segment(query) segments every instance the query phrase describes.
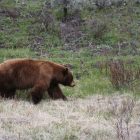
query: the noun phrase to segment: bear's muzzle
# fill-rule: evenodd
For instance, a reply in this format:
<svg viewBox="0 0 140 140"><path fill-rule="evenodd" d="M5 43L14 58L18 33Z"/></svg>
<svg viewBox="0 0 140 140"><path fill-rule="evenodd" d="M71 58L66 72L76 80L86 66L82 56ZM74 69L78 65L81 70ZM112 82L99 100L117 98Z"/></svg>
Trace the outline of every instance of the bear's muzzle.
<svg viewBox="0 0 140 140"><path fill-rule="evenodd" d="M75 86L75 82L73 80L70 86L70 87L74 87Z"/></svg>

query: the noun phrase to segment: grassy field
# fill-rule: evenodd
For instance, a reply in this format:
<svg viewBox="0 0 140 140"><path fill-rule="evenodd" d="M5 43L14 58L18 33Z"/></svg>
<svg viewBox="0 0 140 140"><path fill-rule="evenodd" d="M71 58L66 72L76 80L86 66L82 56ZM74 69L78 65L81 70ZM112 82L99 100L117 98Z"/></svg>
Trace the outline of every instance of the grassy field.
<svg viewBox="0 0 140 140"><path fill-rule="evenodd" d="M67 9L69 10L67 22L63 22L62 5L52 4L52 7L47 9L44 0L37 1L37 0L20 1L0 0L0 62L13 58L31 58L49 60L59 63L69 65L73 73L76 84L75 88L72 88L61 86L62 90L69 100L68 102L60 101L51 101L48 96L37 106L34 105L26 99L26 91L17 91L17 99L13 100L8 100L0 99L0 140L23 140L32 139L43 140L50 139L71 140L75 139L84 140L88 139L103 140L109 140L116 139L123 140L125 139L136 140L140 139L139 121L140 103L139 94L140 96L140 79L139 81L140 71L137 75L137 80L134 75L132 78L133 82L127 83L127 85L116 88L112 85L110 70L110 62L114 62L123 61L125 64L126 71L134 71L130 74L136 73L136 70L140 68L140 28L139 24L140 14L140 5L135 3L129 2L125 5L115 6L99 9L98 8L86 7L73 9ZM80 14L75 17L75 11L78 9Z"/></svg>
<svg viewBox="0 0 140 140"><path fill-rule="evenodd" d="M82 139L87 140L85 139L94 140L92 139L101 140L108 140L115 139L113 140L124 139L137 140L140 138L139 129L139 120L140 100L136 100L133 96L125 95L121 95L117 93L113 93L115 94L111 96L107 96L97 95L91 96L81 99L69 98L68 102L61 101L43 100L40 104L36 106L26 101L22 101L18 99L16 100L7 100L5 101L1 100L0 105L0 139L5 140L28 140L26 139L35 140L50 140L48 139L55 140L73 140Z"/></svg>

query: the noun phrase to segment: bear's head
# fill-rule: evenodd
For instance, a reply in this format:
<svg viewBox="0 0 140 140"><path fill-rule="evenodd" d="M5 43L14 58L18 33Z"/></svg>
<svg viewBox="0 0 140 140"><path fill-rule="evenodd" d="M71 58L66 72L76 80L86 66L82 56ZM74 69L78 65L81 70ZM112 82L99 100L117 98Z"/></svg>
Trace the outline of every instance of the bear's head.
<svg viewBox="0 0 140 140"><path fill-rule="evenodd" d="M75 85L75 83L73 79L73 76L70 70L66 67L65 67L63 71L63 76L64 76L61 84L65 85L63 86L67 86L74 87Z"/></svg>
<svg viewBox="0 0 140 140"><path fill-rule="evenodd" d="M53 83L57 84L61 84L65 86L67 86L74 87L75 85L73 78L73 76L70 70L66 67L62 65L57 65L57 68L55 68L54 76L53 81Z"/></svg>

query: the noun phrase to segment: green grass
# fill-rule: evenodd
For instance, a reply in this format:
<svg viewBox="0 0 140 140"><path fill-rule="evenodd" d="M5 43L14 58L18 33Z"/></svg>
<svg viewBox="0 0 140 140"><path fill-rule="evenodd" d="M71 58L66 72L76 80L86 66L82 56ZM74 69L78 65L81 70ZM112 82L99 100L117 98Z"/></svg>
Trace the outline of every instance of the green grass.
<svg viewBox="0 0 140 140"><path fill-rule="evenodd" d="M90 52L88 53L89 52L85 50L80 52L76 54L71 52L72 53L65 51L61 52L59 49L55 48L49 50L51 55L52 54L54 55L49 58L41 58L45 60L50 60L58 63L65 64L71 64L73 68L72 70L76 84L77 85L73 88L61 86L64 93L66 96L79 97L83 97L95 94L110 94L116 91L112 86L108 75L106 75L105 68L101 74L99 70L99 69L93 67L93 65L97 62L101 61L101 62L106 60L110 58L102 57L98 57L100 56L94 57L90 57ZM0 58L1 62L4 60L11 58L32 58L36 57L34 53L28 49L22 48L24 49L0 49ZM117 57L114 59L121 59L126 61L132 59L130 60L134 60L136 65L137 66L139 62L139 56L133 57L127 56L129 57ZM130 89L121 89L121 93L128 91L129 93ZM21 96L23 97L22 93L20 92ZM23 93L24 95L25 93L25 92Z"/></svg>
<svg viewBox="0 0 140 140"><path fill-rule="evenodd" d="M31 58L35 56L33 51L32 53L28 48L21 48L17 49L0 49L0 60L2 61L7 59L16 58Z"/></svg>

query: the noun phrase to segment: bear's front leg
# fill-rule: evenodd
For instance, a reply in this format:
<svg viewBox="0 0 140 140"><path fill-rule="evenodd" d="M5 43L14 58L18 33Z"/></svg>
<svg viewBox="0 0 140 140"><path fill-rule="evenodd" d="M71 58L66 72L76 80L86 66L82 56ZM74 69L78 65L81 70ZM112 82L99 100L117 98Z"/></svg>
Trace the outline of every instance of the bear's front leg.
<svg viewBox="0 0 140 140"><path fill-rule="evenodd" d="M38 104L41 100L43 97L43 95L45 91L44 87L40 86L36 86L31 90L31 94L30 92L32 99L32 100L34 104Z"/></svg>
<svg viewBox="0 0 140 140"><path fill-rule="evenodd" d="M52 86L48 89L48 93L51 98L55 100L58 99L62 99L66 101L67 99L65 95L63 93L59 86L60 85L54 85L56 86Z"/></svg>

